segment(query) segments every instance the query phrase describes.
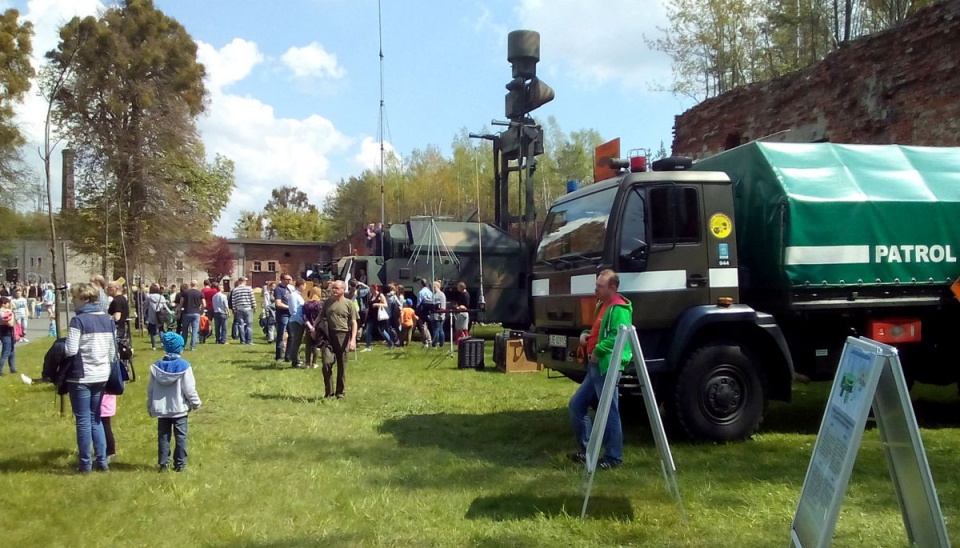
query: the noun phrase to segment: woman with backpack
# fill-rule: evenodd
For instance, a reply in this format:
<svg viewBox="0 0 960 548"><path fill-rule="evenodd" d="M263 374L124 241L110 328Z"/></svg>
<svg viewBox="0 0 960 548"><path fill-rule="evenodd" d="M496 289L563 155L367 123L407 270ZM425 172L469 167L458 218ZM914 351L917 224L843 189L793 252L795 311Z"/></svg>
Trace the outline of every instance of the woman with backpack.
<svg viewBox="0 0 960 548"><path fill-rule="evenodd" d="M150 336L151 349L156 351L156 336L166 331L172 317L172 313L168 305L167 301L162 294L162 290L158 284L152 284L145 300L147 330Z"/></svg>

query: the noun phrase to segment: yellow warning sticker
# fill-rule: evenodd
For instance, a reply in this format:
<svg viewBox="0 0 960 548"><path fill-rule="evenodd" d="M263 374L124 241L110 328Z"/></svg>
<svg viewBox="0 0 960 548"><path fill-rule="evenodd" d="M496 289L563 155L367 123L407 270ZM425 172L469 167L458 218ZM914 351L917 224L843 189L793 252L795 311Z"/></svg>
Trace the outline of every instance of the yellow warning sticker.
<svg viewBox="0 0 960 548"><path fill-rule="evenodd" d="M731 219L726 215L722 213L714 213L709 220L709 227L711 234L720 239L726 239L731 233L733 228Z"/></svg>

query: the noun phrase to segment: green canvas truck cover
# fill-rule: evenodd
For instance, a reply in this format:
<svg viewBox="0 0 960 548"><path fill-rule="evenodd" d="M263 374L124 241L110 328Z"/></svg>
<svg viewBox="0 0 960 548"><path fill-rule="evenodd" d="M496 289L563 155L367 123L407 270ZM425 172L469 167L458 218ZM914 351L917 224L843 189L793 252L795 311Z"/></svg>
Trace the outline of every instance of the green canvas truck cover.
<svg viewBox="0 0 960 548"><path fill-rule="evenodd" d="M753 142L695 163L694 170L725 172L732 179L741 274L748 276L750 286L785 289L869 285L948 284L960 274L960 148L818 143L806 144Z"/></svg>

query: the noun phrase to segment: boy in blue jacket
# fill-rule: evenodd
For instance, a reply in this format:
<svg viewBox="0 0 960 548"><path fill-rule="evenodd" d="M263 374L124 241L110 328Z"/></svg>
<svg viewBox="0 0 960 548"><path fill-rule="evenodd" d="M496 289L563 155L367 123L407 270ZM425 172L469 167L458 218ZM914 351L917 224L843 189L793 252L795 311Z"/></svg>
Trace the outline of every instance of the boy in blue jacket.
<svg viewBox="0 0 960 548"><path fill-rule="evenodd" d="M184 347L184 340L179 334L167 331L161 337L161 342L166 354L161 360L151 365L149 382L147 389L147 405L150 416L158 419L158 468L161 473L167 469L170 455L170 446L171 430L175 439L174 460L174 470L180 472L185 468L187 456L187 420L188 412L201 407L201 401L197 392L191 364L180 356Z"/></svg>

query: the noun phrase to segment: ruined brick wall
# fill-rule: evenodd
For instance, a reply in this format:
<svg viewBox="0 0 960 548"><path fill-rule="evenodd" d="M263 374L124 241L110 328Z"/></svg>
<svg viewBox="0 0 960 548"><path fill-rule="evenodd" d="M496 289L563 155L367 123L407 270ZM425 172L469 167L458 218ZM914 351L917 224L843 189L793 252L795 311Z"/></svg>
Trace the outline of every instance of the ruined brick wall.
<svg viewBox="0 0 960 548"><path fill-rule="evenodd" d="M673 152L698 158L709 156L749 141L771 136L768 140L804 142L817 141L855 143L960 146L960 0L948 0L918 12L899 27L859 39L845 45L814 66L770 81L750 85L709 99L675 118Z"/></svg>

